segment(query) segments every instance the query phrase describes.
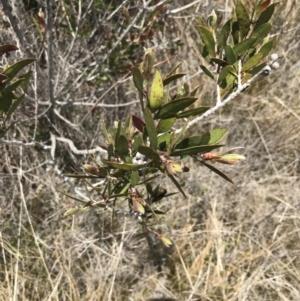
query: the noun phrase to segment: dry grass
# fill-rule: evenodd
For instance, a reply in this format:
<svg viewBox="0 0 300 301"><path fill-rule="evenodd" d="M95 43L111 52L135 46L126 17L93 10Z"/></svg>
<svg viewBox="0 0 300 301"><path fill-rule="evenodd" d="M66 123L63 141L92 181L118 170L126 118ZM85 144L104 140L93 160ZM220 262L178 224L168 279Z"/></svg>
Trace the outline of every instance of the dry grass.
<svg viewBox="0 0 300 301"><path fill-rule="evenodd" d="M299 245L300 229L299 211L300 203L300 151L299 58L300 38L299 17L300 7L296 0L280 4L274 22L274 34L292 29L286 33L278 34L276 52L284 57L280 68L273 75L258 82L226 108L192 130L201 133L204 129L225 126L231 131L227 141L228 147L243 146L248 161L235 167L221 168L235 180L236 186L231 185L205 169L194 167L191 172L184 180L188 198L173 198L160 205L171 210L161 225L163 232L173 238L175 245L173 254L157 244L157 250L150 251L135 225L135 221L121 217L117 221L111 234L110 217L90 211L74 219L61 219L61 211L66 205L55 188L66 189L62 181L49 171L40 168L24 173L22 180L12 167L19 158L11 159L11 167L2 173L0 184L2 188L1 211L0 300L29 301L54 300L60 301L137 300L162 300L235 301L300 301L300 249ZM179 15L185 17L175 19L178 35L184 42L179 60L184 59L182 70L189 69L192 74L198 70L197 33L194 22L197 14L206 14L212 7L229 12L233 1L226 1L227 7L220 1L202 1L202 7L182 11ZM202 92L203 103L211 103L212 97L211 86L207 84ZM40 159L27 156L28 168L37 166ZM2 147L2 162L11 158L9 152ZM207 79L199 74L192 83L203 82ZM179 4L174 1L174 7Z"/></svg>

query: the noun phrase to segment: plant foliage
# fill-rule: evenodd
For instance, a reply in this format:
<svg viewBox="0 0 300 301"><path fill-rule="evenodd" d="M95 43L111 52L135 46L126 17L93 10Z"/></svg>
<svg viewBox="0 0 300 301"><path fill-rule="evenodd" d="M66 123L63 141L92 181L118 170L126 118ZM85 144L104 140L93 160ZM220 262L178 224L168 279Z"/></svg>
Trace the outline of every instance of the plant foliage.
<svg viewBox="0 0 300 301"><path fill-rule="evenodd" d="M25 73L17 77L20 71L30 64L36 60L33 58L29 58L17 62L10 66L5 66L0 74L0 116L1 120L0 129L0 138L4 136L7 131L11 128L14 123L7 124L11 116L20 105L25 95L30 78L31 72ZM8 44L0 46L0 56L1 56L9 52L18 50L17 46Z"/></svg>
<svg viewBox="0 0 300 301"><path fill-rule="evenodd" d="M155 208L156 203L176 193L167 191L161 178L167 178L173 183L175 188L185 197L185 192L180 180L180 175L189 171L188 162L194 161L193 165L198 163L200 167L206 167L224 179L233 183L229 177L207 161L212 161L230 165L243 161L246 157L236 154L220 154L215 151L223 146L222 142L228 133L227 128L217 128L198 135L187 135L186 130L189 126L190 121L206 112L210 107L194 107L198 98L196 94L199 87L193 90L185 83L178 88L176 95L171 95L169 85L186 74L178 72L179 63L165 76L155 67L155 57L152 49L146 49L143 61L140 65L132 69L133 80L139 95L141 111L141 117L135 116L130 116L123 122L119 121L109 128L103 125L103 130L105 141L104 147L107 152L107 156L101 158L101 162L95 162L83 166L84 174L74 176L85 179L88 177L104 179L102 187L93 188L102 200L97 202L92 201L86 202L82 207L72 211L68 210L65 215L79 214L84 208L97 206L104 210L110 210L114 213L118 213L117 208L126 201L128 208L126 214L136 216L144 232L154 232L164 245L168 246L172 244L171 240L152 228L149 223L150 220L159 219L159 215L163 213ZM213 11L205 22L201 17L199 23L200 43L200 53L207 62L209 67L201 66L205 74L212 78L221 89L224 96L228 95L237 89L239 82L243 83L252 78L266 64L263 60L271 51L273 44L268 38L271 28L269 21L276 5L266 1L259 1L251 15L242 2L238 1L232 18L223 24L222 17ZM159 179L159 185L154 185L156 179Z"/></svg>

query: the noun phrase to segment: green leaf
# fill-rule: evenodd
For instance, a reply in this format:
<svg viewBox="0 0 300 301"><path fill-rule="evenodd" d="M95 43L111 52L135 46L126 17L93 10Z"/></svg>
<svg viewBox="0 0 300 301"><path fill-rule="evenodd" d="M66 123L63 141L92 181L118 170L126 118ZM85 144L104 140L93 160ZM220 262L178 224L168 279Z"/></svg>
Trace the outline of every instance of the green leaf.
<svg viewBox="0 0 300 301"><path fill-rule="evenodd" d="M207 106L205 107L199 107L195 109L188 110L180 113L177 116L177 118L186 118L194 116L199 116L206 112L206 111L211 108Z"/></svg>
<svg viewBox="0 0 300 301"><path fill-rule="evenodd" d="M201 84L197 86L190 92L190 96L195 96L197 92L197 90L204 84Z"/></svg>
<svg viewBox="0 0 300 301"><path fill-rule="evenodd" d="M114 144L112 143L110 144L109 144L107 148L107 152L109 157L114 156Z"/></svg>
<svg viewBox="0 0 300 301"><path fill-rule="evenodd" d="M6 92L2 91L0 94L0 115L2 111L3 112L8 112L12 104L12 103L14 96L12 92Z"/></svg>
<svg viewBox="0 0 300 301"><path fill-rule="evenodd" d="M4 123L5 123L18 107L21 103L25 96L25 94L23 94L17 98L11 105L8 110L7 115L4 121Z"/></svg>
<svg viewBox="0 0 300 301"><path fill-rule="evenodd" d="M128 135L126 135L129 129L127 128L130 128L132 124L132 116L128 116L130 117L127 117L124 123L122 134L127 136Z"/></svg>
<svg viewBox="0 0 300 301"><path fill-rule="evenodd" d="M161 119L159 118L165 119L173 117L176 117L177 113L194 103L198 98L196 97L183 97L185 98L180 98L173 101L162 106L155 116L155 119Z"/></svg>
<svg viewBox="0 0 300 301"><path fill-rule="evenodd" d="M123 182L119 184L121 184L121 186L118 185L114 186L114 193L116 194L110 196L113 198L114 197L120 197L127 193L131 183L129 182L125 183L127 182Z"/></svg>
<svg viewBox="0 0 300 301"><path fill-rule="evenodd" d="M228 134L228 130L225 128L218 128L207 132L202 135L196 136L192 136L184 139L179 143L177 144L175 148L178 149L188 148L191 147L203 145L210 145L215 144L223 140Z"/></svg>
<svg viewBox="0 0 300 301"><path fill-rule="evenodd" d="M144 113L145 120L147 132L148 135L150 140L150 144L153 149L156 149L157 147L157 136L156 127L150 111L148 108L145 108Z"/></svg>
<svg viewBox="0 0 300 301"><path fill-rule="evenodd" d="M70 216L76 215L84 211L86 209L82 207L79 207L81 208L75 207L68 209L64 214L65 217Z"/></svg>
<svg viewBox="0 0 300 301"><path fill-rule="evenodd" d="M256 74L262 70L267 64L267 62L265 62L261 64L248 71L248 74L249 72L252 76Z"/></svg>
<svg viewBox="0 0 300 301"><path fill-rule="evenodd" d="M175 72L182 63L183 62L179 62L169 73L166 77L169 77L175 73Z"/></svg>
<svg viewBox="0 0 300 301"><path fill-rule="evenodd" d="M242 41L248 34L250 28L251 22L249 15L244 5L239 1L238 0L236 7L236 15L239 26L240 32L240 37Z"/></svg>
<svg viewBox="0 0 300 301"><path fill-rule="evenodd" d="M142 93L143 93L143 78L141 72L139 68L134 67L133 69L132 67L132 74L134 83L137 89Z"/></svg>
<svg viewBox="0 0 300 301"><path fill-rule="evenodd" d="M133 186L133 187L137 185L138 185L138 184L140 180L139 174L138 171L132 171L131 174L131 186Z"/></svg>
<svg viewBox="0 0 300 301"><path fill-rule="evenodd" d="M17 73L23 69L23 68L32 63L37 59L32 58L28 58L18 62L12 65L2 72L10 79L8 80L12 80L15 77Z"/></svg>
<svg viewBox="0 0 300 301"><path fill-rule="evenodd" d="M226 45L225 48L225 53L226 61L230 64L232 65L233 64L237 61L237 57L235 52L231 46L230 45Z"/></svg>
<svg viewBox="0 0 300 301"><path fill-rule="evenodd" d="M143 139L141 135L141 134L137 135L136 135L134 139L134 141L131 148L134 155L135 155L136 151L137 152L139 145L143 145Z"/></svg>
<svg viewBox="0 0 300 301"><path fill-rule="evenodd" d="M158 168L160 167L160 157L158 153L153 149L150 147L142 145L141 144L138 148L138 152L144 155L148 158L153 161L154 165Z"/></svg>
<svg viewBox="0 0 300 301"><path fill-rule="evenodd" d="M263 57L261 58L263 58L269 55L269 54L273 47L273 40L270 41L266 43L260 48L259 53L262 53L263 55Z"/></svg>
<svg viewBox="0 0 300 301"><path fill-rule="evenodd" d="M6 53L13 51L15 51L19 49L17 46L8 44L4 44L6 45L1 45L0 48L0 56L1 56Z"/></svg>
<svg viewBox="0 0 300 301"><path fill-rule="evenodd" d="M143 64L143 73L146 80L149 81L151 74L154 63L154 53L152 49L151 48L147 48L145 52Z"/></svg>
<svg viewBox="0 0 300 301"><path fill-rule="evenodd" d="M154 112L160 108L163 104L164 94L164 87L162 78L160 72L156 70L152 83L150 92L148 96L149 106L150 110L153 112Z"/></svg>
<svg viewBox="0 0 300 301"><path fill-rule="evenodd" d="M209 62L210 56L209 58L209 53L205 44L201 41L199 43L199 51L203 58L208 62Z"/></svg>
<svg viewBox="0 0 300 301"><path fill-rule="evenodd" d="M232 21L232 28L231 35L233 43L233 45L235 45L239 43L240 41L239 37L240 35L239 25L237 20L236 19L233 23Z"/></svg>
<svg viewBox="0 0 300 301"><path fill-rule="evenodd" d="M256 38L255 44L254 42L252 46L253 47L254 47L258 44L264 39L267 37L270 32L272 28L271 24L267 23L262 25L261 26L254 30L252 34L251 33L251 38Z"/></svg>
<svg viewBox="0 0 300 301"><path fill-rule="evenodd" d="M220 176L224 179L230 182L230 183L235 184L231 178L230 178L225 174L215 167L211 165L204 162L204 161L196 159L202 164Z"/></svg>
<svg viewBox="0 0 300 301"><path fill-rule="evenodd" d="M275 6L280 2L278 2L271 5L261 13L256 22L254 29L253 29L254 31L263 24L267 23L271 18L274 12L275 8Z"/></svg>
<svg viewBox="0 0 300 301"><path fill-rule="evenodd" d="M223 140L228 134L228 130L225 128L218 128L211 130L207 132L203 135L203 142L207 140L207 144L212 145L210 144L215 144Z"/></svg>
<svg viewBox="0 0 300 301"><path fill-rule="evenodd" d="M127 156L129 156L128 141L125 136L122 135L121 134L116 142L115 147L117 151L119 156L121 156L123 158Z"/></svg>
<svg viewBox="0 0 300 301"><path fill-rule="evenodd" d="M242 71L247 71L257 65L261 60L263 56L263 54L262 53L258 53L248 59L245 63L244 65L243 63Z"/></svg>
<svg viewBox="0 0 300 301"><path fill-rule="evenodd" d="M114 123L117 123L117 129L115 135L113 135L113 131L111 131L113 137L114 136L115 138L115 144L113 145L116 145L121 134L122 126L122 122L120 121ZM113 130L112 127L111 130Z"/></svg>
<svg viewBox="0 0 300 301"><path fill-rule="evenodd" d="M1 86L3 82L4 81L8 79L9 78L5 75L0 73L0 84ZM0 91L5 87L2 87L0 86Z"/></svg>
<svg viewBox="0 0 300 301"><path fill-rule="evenodd" d="M171 126L172 127L176 120L176 117L172 117L172 118L165 119L161 119L158 124L156 130L158 134L160 133L164 133L170 130Z"/></svg>
<svg viewBox="0 0 300 301"><path fill-rule="evenodd" d="M215 63L222 67L223 67L228 65L228 62L220 59L218 58L211 58L210 61Z"/></svg>
<svg viewBox="0 0 300 301"><path fill-rule="evenodd" d="M163 80L163 85L165 86L171 83L171 82L183 77L187 74L183 73L176 73L178 74L174 74L167 77Z"/></svg>
<svg viewBox="0 0 300 301"><path fill-rule="evenodd" d="M112 167L116 169L117 169L125 171L135 171L141 169L147 165L148 164L136 164L124 163L120 163L112 161L106 161L107 164Z"/></svg>
<svg viewBox="0 0 300 301"><path fill-rule="evenodd" d="M218 40L218 49L219 49L223 48L224 49L227 44L227 42L229 35L231 31L231 20L228 20L224 25L222 28L219 39Z"/></svg>
<svg viewBox="0 0 300 301"><path fill-rule="evenodd" d="M141 213L139 214L143 214L145 213L145 209L142 204L135 200L132 200L133 208L131 208L135 211Z"/></svg>
<svg viewBox="0 0 300 301"><path fill-rule="evenodd" d="M171 240L169 240L171 239L165 236L161 236L158 238L160 238L165 247L169 247L173 244Z"/></svg>
<svg viewBox="0 0 300 301"><path fill-rule="evenodd" d="M160 177L160 174L159 174L146 178L144 178L144 180L139 182L138 186L139 185L143 185L147 183L151 182L157 178ZM152 174L156 173L158 170L157 168L149 168L142 170L143 177L145 175Z"/></svg>
<svg viewBox="0 0 300 301"><path fill-rule="evenodd" d="M23 78L23 82L20 86L24 92L26 92L28 87L29 83L32 73L32 71L30 71L26 73L21 76L22 80Z"/></svg>
<svg viewBox="0 0 300 301"><path fill-rule="evenodd" d="M24 81L26 79L20 78L22 79L17 80L11 84L7 86L6 87L2 92L2 93L6 93L15 91Z"/></svg>
<svg viewBox="0 0 300 301"><path fill-rule="evenodd" d="M219 75L218 79L218 83L219 83L224 79L225 79L228 74L234 74L232 75L236 76L236 72L234 68L232 67L234 66L228 65L223 68L222 69Z"/></svg>
<svg viewBox="0 0 300 301"><path fill-rule="evenodd" d="M215 57L215 40L212 34L207 28L199 26L199 32L204 44L205 44L209 53L212 57Z"/></svg>
<svg viewBox="0 0 300 301"><path fill-rule="evenodd" d="M219 84L222 89L221 91L221 95L223 99L225 99L233 92L234 92L236 85L235 83L236 79L234 76L229 74L221 83L222 84Z"/></svg>
<svg viewBox="0 0 300 301"><path fill-rule="evenodd" d="M214 145L203 145L191 147L179 150L175 150L169 155L174 156L181 156L179 157L187 156L196 155L196 154L209 152L214 149L222 147L223 145L216 144Z"/></svg>
<svg viewBox="0 0 300 301"><path fill-rule="evenodd" d="M219 85L222 89L221 95L223 96L226 91L229 92L227 91L233 92L235 86L236 78L237 80L237 75L234 75L230 73L228 73L226 77L219 83ZM230 93L225 97L225 98L229 96Z"/></svg>
<svg viewBox="0 0 300 301"><path fill-rule="evenodd" d="M210 77L210 78L214 79L214 75L203 65L200 65L200 66L204 73Z"/></svg>
<svg viewBox="0 0 300 301"><path fill-rule="evenodd" d="M221 19L220 18L222 19L222 15L221 14L219 18L218 17L216 13L215 10L212 10L212 11L208 17L207 19L207 23L211 29L212 28L214 31L220 23L221 22L217 19Z"/></svg>
<svg viewBox="0 0 300 301"><path fill-rule="evenodd" d="M171 134L167 132L165 132L165 133L159 136L158 139L158 143L160 150L166 150L168 145L170 142L171 138Z"/></svg>
<svg viewBox="0 0 300 301"><path fill-rule="evenodd" d="M171 137L167 154L170 155L170 154L173 150L175 145L178 143L185 133L187 127L189 123L189 120L186 120L185 124L181 127L180 131L176 136L175 132L173 132Z"/></svg>
<svg viewBox="0 0 300 301"><path fill-rule="evenodd" d="M181 187L181 186L174 177L175 176L169 175L170 178L177 188L182 194L185 198L186 197L185 193Z"/></svg>
<svg viewBox="0 0 300 301"><path fill-rule="evenodd" d="M241 56L245 54L252 46L255 43L256 39L257 38L249 38L245 40L244 40L233 47L233 49L237 55L237 56Z"/></svg>

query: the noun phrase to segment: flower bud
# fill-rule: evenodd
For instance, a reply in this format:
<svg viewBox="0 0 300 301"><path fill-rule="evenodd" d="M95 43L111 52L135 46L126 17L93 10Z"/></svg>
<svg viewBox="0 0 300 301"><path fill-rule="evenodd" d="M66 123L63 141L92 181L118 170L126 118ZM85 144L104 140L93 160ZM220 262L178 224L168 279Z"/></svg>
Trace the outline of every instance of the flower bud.
<svg viewBox="0 0 300 301"><path fill-rule="evenodd" d="M212 12L209 16L207 20L208 25L212 27L213 28L215 28L218 20L217 14L216 14L215 10L212 10Z"/></svg>
<svg viewBox="0 0 300 301"><path fill-rule="evenodd" d="M99 171L97 167L89 164L84 164L83 167L85 171L89 173L94 175L98 175Z"/></svg>
<svg viewBox="0 0 300 301"><path fill-rule="evenodd" d="M207 152L209 153L205 153L201 154L202 159L207 160L214 160L219 159L221 158L219 154L214 152Z"/></svg>
<svg viewBox="0 0 300 301"><path fill-rule="evenodd" d="M188 172L189 170L189 168L185 166L183 162L179 160L180 161L167 160L166 164L166 168L169 174L176 176L178 174L182 172Z"/></svg>
<svg viewBox="0 0 300 301"><path fill-rule="evenodd" d="M271 60L275 61L278 60L278 55L279 54L275 53L270 56Z"/></svg>
<svg viewBox="0 0 300 301"><path fill-rule="evenodd" d="M241 161L245 161L246 159L246 157L242 155L236 154L225 154L221 156L220 159L216 159L217 162L230 165L234 165Z"/></svg>
<svg viewBox="0 0 300 301"><path fill-rule="evenodd" d="M277 61L271 64L271 68L275 70L279 68L279 66L280 66L278 62Z"/></svg>

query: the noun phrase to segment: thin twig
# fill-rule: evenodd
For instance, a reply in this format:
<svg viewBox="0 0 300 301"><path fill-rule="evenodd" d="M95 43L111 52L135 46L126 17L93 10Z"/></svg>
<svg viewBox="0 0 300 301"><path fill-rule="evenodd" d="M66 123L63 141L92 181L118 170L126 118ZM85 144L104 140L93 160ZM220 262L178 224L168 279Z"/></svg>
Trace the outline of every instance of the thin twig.
<svg viewBox="0 0 300 301"><path fill-rule="evenodd" d="M210 115L214 113L223 107L235 98L248 87L261 75L267 70L268 70L272 69L268 65L264 68L245 83L238 87L236 91L232 93L224 100L221 103L217 104L213 107L206 111L205 113L189 122L186 128L187 129ZM181 130L182 129L179 129L174 132L178 134Z"/></svg>
<svg viewBox="0 0 300 301"><path fill-rule="evenodd" d="M98 153L103 154L107 154L106 150L98 146L96 148L92 149L82 150L78 150L75 146L73 141L69 139L61 137L59 137L55 136L56 140L59 141L63 142L68 144L70 149L74 154L81 155L88 155Z"/></svg>
<svg viewBox="0 0 300 301"><path fill-rule="evenodd" d="M184 10L196 4L197 4L203 0L196 0L184 6L178 7L180 8L170 10L169 12L173 14L175 14Z"/></svg>
<svg viewBox="0 0 300 301"><path fill-rule="evenodd" d="M103 99L106 94L112 89L119 84L128 80L128 75L131 73L127 73L124 77L124 78L115 83L106 91L102 94L100 98L96 101L95 106L93 106L83 118L80 123L81 125L84 121L89 115L93 110L97 104L98 104L101 99Z"/></svg>
<svg viewBox="0 0 300 301"><path fill-rule="evenodd" d="M48 66L47 64L48 70L48 81L49 97L51 104L50 115L49 115L51 123L54 124L55 122L55 115L54 111L55 107L54 90L53 81L53 47L52 49L53 41L52 31L53 27L53 21L52 10L53 0L46 0L46 28L47 46L47 50Z"/></svg>
<svg viewBox="0 0 300 301"><path fill-rule="evenodd" d="M35 105L34 122L34 128L32 140L35 141L36 137L37 130L38 124L38 111L39 103L38 105L37 82L37 64L35 64L34 77L34 83L33 87L34 95Z"/></svg>
<svg viewBox="0 0 300 301"><path fill-rule="evenodd" d="M136 24L141 15L143 14L145 9L147 9L147 7L152 1L153 0L148 0L150 1L146 2L143 8L139 10L139 11L134 18L123 32L119 38L109 50L106 54L101 60L94 68L89 74L89 78L86 80L90 80L95 73L99 70L99 64L106 61L109 57L111 54L122 41L131 29L132 27L136 26Z"/></svg>

